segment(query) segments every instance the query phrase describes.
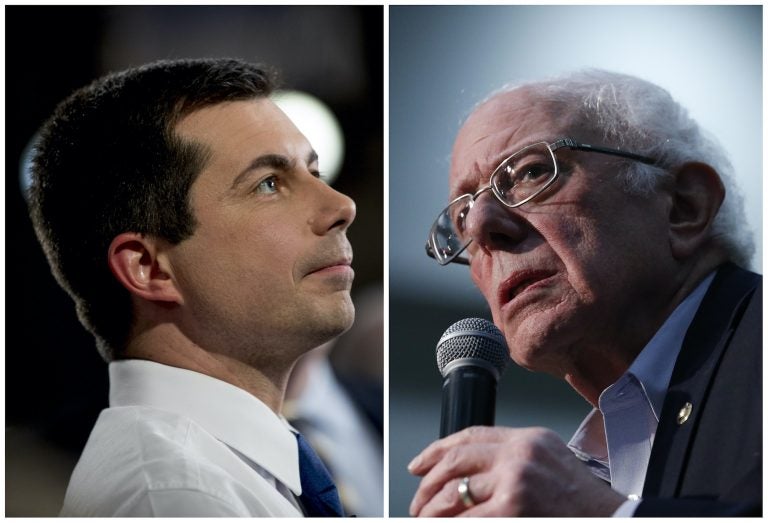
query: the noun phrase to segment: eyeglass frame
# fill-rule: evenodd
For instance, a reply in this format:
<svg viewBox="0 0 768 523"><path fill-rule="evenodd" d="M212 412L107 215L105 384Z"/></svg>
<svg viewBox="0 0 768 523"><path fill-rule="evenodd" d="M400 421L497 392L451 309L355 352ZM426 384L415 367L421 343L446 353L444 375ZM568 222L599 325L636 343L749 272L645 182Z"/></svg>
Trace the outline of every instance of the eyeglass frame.
<svg viewBox="0 0 768 523"><path fill-rule="evenodd" d="M534 199L548 189L556 180L559 176L560 171L554 151L564 147L575 150L611 155L629 159L649 165L657 166L658 160L645 156L613 148L580 143L571 138L562 138L550 143L544 141L531 144L511 154L499 163L490 175L488 185L473 193L466 193L455 198L439 213L430 230L430 234L425 246L426 254L437 261L439 265L444 266L454 262L463 265L470 265L470 259L460 256L472 241L471 239L450 258L443 262L436 257L430 244L433 237L433 232L440 217L457 201L469 195L472 196L470 202L474 202L483 193L490 190L498 202L508 208L517 208ZM548 148L553 160L555 171L550 180L532 194L513 204L506 203L497 192L498 190L494 184L494 178L502 166L512 158L526 149L543 144Z"/></svg>

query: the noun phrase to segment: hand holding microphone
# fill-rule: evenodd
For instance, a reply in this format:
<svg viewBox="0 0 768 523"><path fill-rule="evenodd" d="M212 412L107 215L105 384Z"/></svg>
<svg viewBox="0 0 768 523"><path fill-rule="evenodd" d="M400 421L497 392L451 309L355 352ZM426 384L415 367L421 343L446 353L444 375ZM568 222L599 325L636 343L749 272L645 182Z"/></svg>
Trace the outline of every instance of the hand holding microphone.
<svg viewBox="0 0 768 523"><path fill-rule="evenodd" d="M444 378L440 432L441 438L430 445L411 461L408 468L411 473L423 477L411 504L410 511L413 516L440 517L457 516L609 516L625 500L606 484L592 475L571 452L557 434L545 428L518 428L494 427L497 381L510 360L503 337L497 328L487 320L468 318L454 324L446 330L437 345L438 366Z"/></svg>

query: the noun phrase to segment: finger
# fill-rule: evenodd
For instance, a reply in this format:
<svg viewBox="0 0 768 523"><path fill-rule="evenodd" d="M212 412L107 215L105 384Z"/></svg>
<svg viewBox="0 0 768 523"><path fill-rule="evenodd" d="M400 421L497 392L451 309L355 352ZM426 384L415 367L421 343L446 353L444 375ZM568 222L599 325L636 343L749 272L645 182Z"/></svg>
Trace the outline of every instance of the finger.
<svg viewBox="0 0 768 523"><path fill-rule="evenodd" d="M459 478L447 482L444 488L423 507L419 514L423 517L437 517L464 516L466 512L474 509L484 504L491 497L492 491L489 474L477 474L469 477L468 488L468 496L472 504L468 506L460 494L458 489L463 479Z"/></svg>
<svg viewBox="0 0 768 523"><path fill-rule="evenodd" d="M454 447L447 450L440 460L425 474L415 494L411 504L411 514L418 514L427 503L440 492L444 490L447 484L453 480L457 482L461 478L474 475L483 470L489 469L493 464L494 457L498 450L498 444L474 444ZM446 494L451 493L449 488Z"/></svg>
<svg viewBox="0 0 768 523"><path fill-rule="evenodd" d="M516 500L509 490L510 486L506 483L496 474L489 473L475 475L471 477L468 487L475 505L464 509L457 517L506 517L521 516L517 511Z"/></svg>
<svg viewBox="0 0 768 523"><path fill-rule="evenodd" d="M509 436L509 431L515 430L513 429L498 427L473 426L436 441L431 444L412 460L408 465L408 469L411 474L422 476L428 472L435 464L441 460L447 451L458 445L473 443L490 443L502 441Z"/></svg>
<svg viewBox="0 0 768 523"><path fill-rule="evenodd" d="M491 517L511 517L515 516L511 513L508 514L500 512L496 504L490 500L465 510L461 513L456 515L456 517L474 518L476 517L480 518Z"/></svg>
<svg viewBox="0 0 768 523"><path fill-rule="evenodd" d="M458 490L460 479L458 478L447 482L433 495L419 504L419 500L415 496L411 506L411 515L421 517L449 517L460 513L464 508L459 497Z"/></svg>

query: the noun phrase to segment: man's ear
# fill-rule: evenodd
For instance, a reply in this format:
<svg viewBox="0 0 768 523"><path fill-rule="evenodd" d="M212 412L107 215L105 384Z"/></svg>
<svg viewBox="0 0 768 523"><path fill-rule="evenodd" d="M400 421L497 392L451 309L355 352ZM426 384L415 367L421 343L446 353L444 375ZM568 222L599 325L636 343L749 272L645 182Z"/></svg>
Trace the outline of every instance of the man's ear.
<svg viewBox="0 0 768 523"><path fill-rule="evenodd" d="M685 164L675 173L672 190L672 204L669 217L670 246L676 259L684 259L695 253L709 239L711 224L715 217L725 196L725 189L719 176L713 168L705 163L695 162L690 162Z"/></svg>
<svg viewBox="0 0 768 523"><path fill-rule="evenodd" d="M131 294L150 301L183 303L182 297L169 273L164 259L158 251L158 243L155 239L136 233L127 232L116 236L111 243L108 252L108 261L111 271L120 282Z"/></svg>

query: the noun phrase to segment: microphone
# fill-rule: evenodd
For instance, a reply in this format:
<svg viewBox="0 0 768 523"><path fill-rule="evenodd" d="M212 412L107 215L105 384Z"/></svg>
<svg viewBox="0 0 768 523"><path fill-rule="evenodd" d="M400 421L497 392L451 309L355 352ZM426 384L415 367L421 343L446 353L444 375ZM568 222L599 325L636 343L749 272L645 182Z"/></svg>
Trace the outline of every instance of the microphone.
<svg viewBox="0 0 768 523"><path fill-rule="evenodd" d="M436 350L438 369L443 377L440 437L444 437L470 426L479 425L490 426L494 425L497 382L510 360L508 350L503 336L497 327L487 320L478 318L466 318L455 323L446 330L438 342Z"/></svg>

